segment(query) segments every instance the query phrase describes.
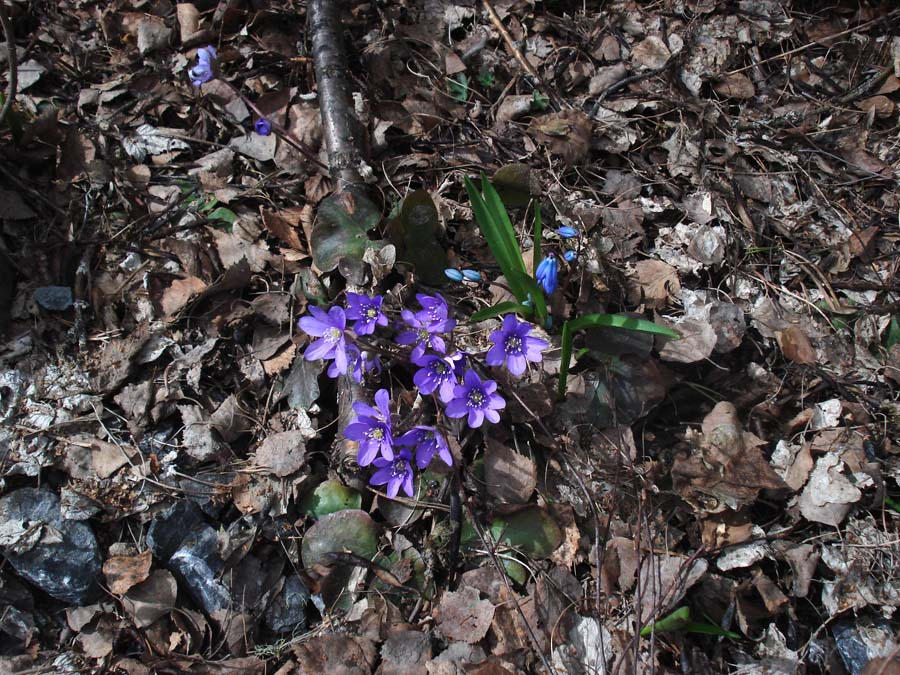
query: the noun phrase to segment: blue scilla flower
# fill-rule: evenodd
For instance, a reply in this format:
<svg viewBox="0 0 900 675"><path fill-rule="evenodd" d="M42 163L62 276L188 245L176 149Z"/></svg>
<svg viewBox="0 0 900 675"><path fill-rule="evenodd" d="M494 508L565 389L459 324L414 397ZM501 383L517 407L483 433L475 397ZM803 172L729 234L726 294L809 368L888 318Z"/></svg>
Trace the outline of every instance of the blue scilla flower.
<svg viewBox="0 0 900 675"><path fill-rule="evenodd" d="M549 253L539 264L535 274L536 280L548 295L553 293L557 286L558 268L558 261L554 253Z"/></svg>
<svg viewBox="0 0 900 675"><path fill-rule="evenodd" d="M459 270L455 268L446 268L444 271L445 276L451 280L455 282L461 282L464 277L463 273Z"/></svg>
<svg viewBox="0 0 900 675"><path fill-rule="evenodd" d="M464 269L460 272L464 278L469 281L476 282L481 281L481 274L477 270L469 269Z"/></svg>
<svg viewBox="0 0 900 675"><path fill-rule="evenodd" d="M564 260L570 263L574 262L577 258L577 252L571 249L566 251L563 255Z"/></svg>
<svg viewBox="0 0 900 675"><path fill-rule="evenodd" d="M568 226L560 226L556 231L558 235L562 238L567 239L571 238L576 237L578 233L576 229L572 227Z"/></svg>

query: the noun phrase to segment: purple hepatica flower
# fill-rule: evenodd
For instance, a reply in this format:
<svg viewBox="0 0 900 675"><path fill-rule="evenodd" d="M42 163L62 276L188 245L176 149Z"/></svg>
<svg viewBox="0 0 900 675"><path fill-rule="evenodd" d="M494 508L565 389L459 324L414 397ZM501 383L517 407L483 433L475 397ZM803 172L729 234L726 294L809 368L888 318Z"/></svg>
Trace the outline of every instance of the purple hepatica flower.
<svg viewBox="0 0 900 675"><path fill-rule="evenodd" d="M435 453L450 467L454 463L446 439L434 427L424 426L416 426L396 440L397 444L414 448L416 463L419 469L424 470L430 463Z"/></svg>
<svg viewBox="0 0 900 675"><path fill-rule="evenodd" d="M396 457L390 460L381 458L374 459L373 465L378 469L371 477L369 483L373 485L380 485L387 484L387 495L392 498L396 497L401 486L406 494L410 497L414 497L413 478L413 471L410 464L411 454L409 450L403 449L398 452Z"/></svg>
<svg viewBox="0 0 900 675"><path fill-rule="evenodd" d="M271 124L266 118L260 118L255 121L254 126L256 133L262 136L269 136L272 130Z"/></svg>
<svg viewBox="0 0 900 675"><path fill-rule="evenodd" d="M411 329L402 332L396 337L396 342L401 345L416 344L411 353L412 362L416 362L424 356L426 349L430 348L442 354L446 352L446 346L444 340L435 333L441 332L441 324L432 326L422 321L409 310L404 310L400 313L404 321Z"/></svg>
<svg viewBox="0 0 900 675"><path fill-rule="evenodd" d="M346 324L346 317L343 309L339 307L332 307L328 313L314 306L310 306L309 311L312 316L304 316L299 321L299 327L309 335L321 338L311 343L304 352L305 360L333 359L334 362L328 373L331 378L347 372L349 360L348 350L344 331Z"/></svg>
<svg viewBox="0 0 900 675"><path fill-rule="evenodd" d="M499 414L497 410L504 408L506 404L505 400L496 393L497 385L495 381L487 380L482 382L474 370L468 370L465 374L463 384L455 387L453 400L446 406L446 414L452 418L458 418L468 415L467 424L472 428L480 427L486 417L491 424L499 421Z"/></svg>
<svg viewBox="0 0 900 675"><path fill-rule="evenodd" d="M505 363L510 372L517 376L525 372L527 361L538 362L542 361L542 351L549 346L548 342L540 338L529 336L533 326L526 322L519 322L514 315L508 314L504 317L501 329L490 334L490 338L494 345L486 354L485 363L492 366L497 366Z"/></svg>
<svg viewBox="0 0 900 675"><path fill-rule="evenodd" d="M423 294L417 294L416 297L423 309L415 313L415 317L424 324L430 326L434 329L430 332L447 332L453 329L456 323L454 319L448 319L449 309L447 303L441 295L430 296Z"/></svg>
<svg viewBox="0 0 900 675"><path fill-rule="evenodd" d="M453 397L453 393L457 383L456 364L451 358L435 355L424 355L413 359L414 364L422 367L416 372L413 378L414 383L423 394L431 394L437 390L441 402L448 403Z"/></svg>
<svg viewBox="0 0 900 675"><path fill-rule="evenodd" d="M558 264L555 254L549 253L539 264L535 274L536 281L543 288L547 295L551 295L557 286Z"/></svg>
<svg viewBox="0 0 900 675"><path fill-rule="evenodd" d="M197 52L198 64L189 70L189 75L194 86L199 86L210 81L214 76L214 65L217 53L214 47L210 46L200 48Z"/></svg>
<svg viewBox="0 0 900 675"><path fill-rule="evenodd" d="M347 292L347 307L346 314L347 318L355 320L353 330L359 335L370 334L374 332L376 324L383 326L388 325L388 320L381 310L383 296L375 296L371 298L365 295Z"/></svg>
<svg viewBox="0 0 900 675"><path fill-rule="evenodd" d="M360 466L366 466L374 462L379 454L386 460L394 460L394 455L389 406L389 396L386 389L379 389L374 396L377 409L365 403L357 402L353 404L353 408L357 415L357 420L347 426L344 432L345 438L359 442L357 462Z"/></svg>
<svg viewBox="0 0 900 675"><path fill-rule="evenodd" d="M360 351L355 345L349 344L347 349L348 353L349 367L349 372L352 378L357 382L361 383L365 374L372 372L380 373L382 369L380 360L366 351ZM332 374L331 369L335 366L329 368L328 376L332 377L336 377L338 373Z"/></svg>

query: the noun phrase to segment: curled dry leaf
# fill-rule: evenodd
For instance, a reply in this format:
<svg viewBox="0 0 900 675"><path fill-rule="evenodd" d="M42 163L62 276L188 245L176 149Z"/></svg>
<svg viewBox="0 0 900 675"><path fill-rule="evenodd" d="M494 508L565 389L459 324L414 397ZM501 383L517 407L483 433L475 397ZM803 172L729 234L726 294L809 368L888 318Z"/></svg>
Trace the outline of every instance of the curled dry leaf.
<svg viewBox="0 0 900 675"><path fill-rule="evenodd" d="M529 127L529 132L539 141L547 144L551 152L562 157L569 164L576 164L586 160L590 150L590 142L593 124L590 118L580 110L570 109L536 118Z"/></svg>
<svg viewBox="0 0 900 675"><path fill-rule="evenodd" d="M143 552L134 556L123 555L110 557L104 563L102 569L111 593L118 595L124 594L131 588L147 579L150 571L152 560L152 552L148 549Z"/></svg>
<svg viewBox="0 0 900 675"><path fill-rule="evenodd" d="M517 452L492 438L488 438L485 455L485 478L488 494L500 502L519 504L526 503L534 490L537 482L537 474L534 462L528 457Z"/></svg>

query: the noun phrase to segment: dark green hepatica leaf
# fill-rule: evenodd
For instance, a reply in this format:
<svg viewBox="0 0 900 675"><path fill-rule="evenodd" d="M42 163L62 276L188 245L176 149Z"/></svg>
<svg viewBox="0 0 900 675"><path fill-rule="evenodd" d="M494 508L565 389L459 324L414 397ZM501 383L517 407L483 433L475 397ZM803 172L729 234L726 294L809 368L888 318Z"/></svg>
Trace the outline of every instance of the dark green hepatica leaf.
<svg viewBox="0 0 900 675"><path fill-rule="evenodd" d="M359 509L362 502L361 496L359 492L334 480L326 480L305 495L301 501L300 510L316 518L321 518L335 512L351 509Z"/></svg>
<svg viewBox="0 0 900 675"><path fill-rule="evenodd" d="M351 187L326 198L320 203L315 224L311 234L311 250L315 265L325 273L336 268L340 259L345 257L361 261L366 248L376 245L368 237L367 233L379 223L382 214L376 206L359 188Z"/></svg>
<svg viewBox="0 0 900 675"><path fill-rule="evenodd" d="M532 196L532 186L531 171L528 165L520 163L514 163L502 167L495 173L491 181L498 192L504 204L509 208L522 207L527 206Z"/></svg>
<svg viewBox="0 0 900 675"><path fill-rule="evenodd" d="M397 216L389 225L390 239L398 249L398 259L414 265L418 279L426 284L437 285L447 282L442 270L448 266L446 252L439 242L440 228L438 211L429 193L425 190L419 189L407 195L403 200Z"/></svg>
<svg viewBox="0 0 900 675"><path fill-rule="evenodd" d="M317 564L327 564L331 562L326 554L344 552L348 551L371 561L377 551L378 527L366 512L360 510L350 509L339 511L323 516L306 533L302 542L302 560L305 568L309 568Z"/></svg>
<svg viewBox="0 0 900 675"><path fill-rule="evenodd" d="M549 516L545 510L537 506L529 506L514 513L496 517L491 524L490 533L495 540L518 550L530 558L539 559L548 557L562 542L562 533L556 522Z"/></svg>

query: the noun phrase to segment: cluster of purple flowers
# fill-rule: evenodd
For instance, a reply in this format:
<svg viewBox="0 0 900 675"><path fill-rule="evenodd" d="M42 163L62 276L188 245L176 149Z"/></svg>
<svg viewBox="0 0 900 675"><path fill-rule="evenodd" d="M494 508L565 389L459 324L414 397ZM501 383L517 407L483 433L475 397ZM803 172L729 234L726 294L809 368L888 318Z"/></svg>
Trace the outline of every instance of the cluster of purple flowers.
<svg viewBox="0 0 900 675"><path fill-rule="evenodd" d="M389 497L395 497L401 488L410 497L414 496L412 462L415 455L415 466L424 471L436 453L448 466L452 466L453 461L446 438L434 427L417 426L398 437L394 437L392 430L389 395L386 389L379 389L375 395L376 408L360 401L353 404L358 419L345 428L345 438L359 442L357 461L360 466L372 465L377 469L369 480L372 485L385 485Z"/></svg>
<svg viewBox="0 0 900 675"><path fill-rule="evenodd" d="M381 371L381 365L378 359L356 345L346 329L347 319L354 320L353 329L357 336L373 333L375 324L386 326L388 319L381 311L382 298L378 295L374 298L359 294L347 292L347 310L337 306L333 307L327 312L314 306L309 307L310 316L304 316L299 321L299 327L309 335L319 338L311 343L304 353L305 360L332 360L327 372L328 376L333 378L349 373L357 382L361 382L365 373Z"/></svg>
<svg viewBox="0 0 900 675"><path fill-rule="evenodd" d="M444 335L451 332L456 324L443 297L418 294L419 311L403 309L396 344L412 345L410 360L417 368L412 380L422 395L436 396L448 418L465 418L469 427L478 428L485 422L497 423L506 404L494 380L482 379L472 366L472 355L459 351L448 355ZM379 389L375 396L375 407L359 402L353 404L357 419L345 428L345 437L359 443L357 461L362 466L373 465L376 469L370 481L374 485L386 484L388 496L394 497L400 489L412 496L413 464L424 470L436 453L449 466L453 462L445 437L435 427L418 426L398 437L393 435L387 390ZM346 308L332 307L328 312L310 305L310 315L300 318L300 328L316 338L303 353L307 360L332 360L327 372L332 377L349 372L358 382L366 372L381 370L380 363L355 344L356 337L372 335L378 326L389 326L389 321L382 310L383 296L372 297L347 292ZM529 362L539 363L548 342L532 335L533 326L510 315L505 315L501 328L490 335L492 344L483 361L489 366L505 366L514 376L522 376ZM352 334L347 329L347 320L353 321Z"/></svg>

